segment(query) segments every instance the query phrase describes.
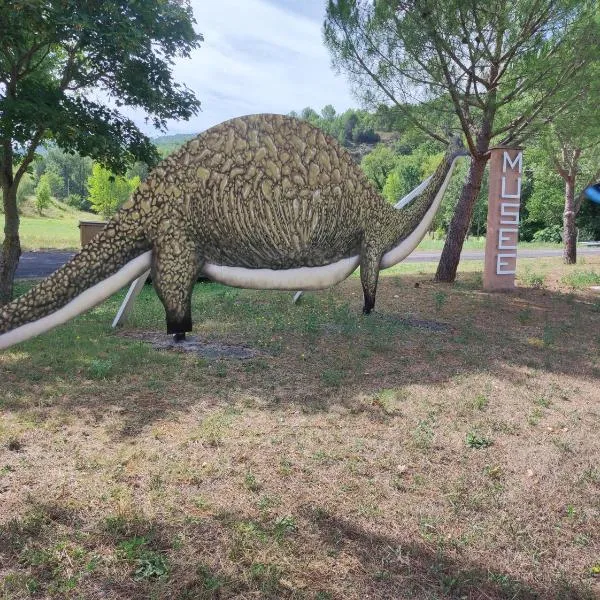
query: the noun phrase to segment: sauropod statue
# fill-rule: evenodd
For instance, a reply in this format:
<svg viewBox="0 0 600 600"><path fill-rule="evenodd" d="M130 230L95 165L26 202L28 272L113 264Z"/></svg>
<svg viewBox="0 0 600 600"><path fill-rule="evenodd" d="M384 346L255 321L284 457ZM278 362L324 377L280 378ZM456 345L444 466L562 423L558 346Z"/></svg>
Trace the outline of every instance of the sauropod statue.
<svg viewBox="0 0 600 600"><path fill-rule="evenodd" d="M0 308L0 350L51 329L99 303L151 267L153 283L166 312L167 332L182 340L192 328L191 294L199 273L229 285L248 288L302 290L327 288L343 280L359 266L364 296L363 312L367 314L374 308L379 271L399 262L417 246L429 227L442 198L458 156L467 154L459 141L453 141L425 189L412 203L398 210L384 200L349 155L337 142L307 122L281 115L261 114L232 119L203 132L160 163L104 228L89 244L57 271L17 299Z"/></svg>

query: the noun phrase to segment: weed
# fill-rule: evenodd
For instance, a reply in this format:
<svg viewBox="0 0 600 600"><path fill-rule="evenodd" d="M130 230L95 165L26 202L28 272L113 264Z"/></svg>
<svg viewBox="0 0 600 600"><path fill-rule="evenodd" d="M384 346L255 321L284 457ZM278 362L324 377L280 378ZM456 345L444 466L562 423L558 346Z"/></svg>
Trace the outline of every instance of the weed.
<svg viewBox="0 0 600 600"><path fill-rule="evenodd" d="M287 535L296 531L297 527L296 521L294 517L290 515L286 515L278 518L275 522L274 527L274 534L277 539L281 539Z"/></svg>
<svg viewBox="0 0 600 600"><path fill-rule="evenodd" d="M9 465L5 465L4 467L0 468L0 477L2 477L12 472L14 472L15 469L11 466Z"/></svg>
<svg viewBox="0 0 600 600"><path fill-rule="evenodd" d="M546 276L542 274L537 273L533 271L527 266L524 270L523 274L520 275L520 279L526 286L531 287L535 289L540 289L544 287Z"/></svg>
<svg viewBox="0 0 600 600"><path fill-rule="evenodd" d="M279 471L280 475L285 476L290 476L292 473L292 462L289 460L284 458L280 460L280 463L278 471Z"/></svg>
<svg viewBox="0 0 600 600"><path fill-rule="evenodd" d="M168 564L165 557L160 553L148 551L135 561L137 566L134 573L134 579L139 581L140 580L154 578L163 578L167 576L169 571Z"/></svg>
<svg viewBox="0 0 600 600"><path fill-rule="evenodd" d="M193 502L196 507L200 510L205 510L209 508L210 507L210 503L202 496L198 496L194 498Z"/></svg>
<svg viewBox="0 0 600 600"><path fill-rule="evenodd" d="M281 499L277 496L262 495L258 502L258 508L264 512L279 505L281 503Z"/></svg>
<svg viewBox="0 0 600 600"><path fill-rule="evenodd" d="M584 534L578 534L574 537L573 542L573 544L580 547L588 547L591 543L592 540L587 536Z"/></svg>
<svg viewBox="0 0 600 600"><path fill-rule="evenodd" d="M165 578L169 571L168 564L165 557L160 553L148 548L149 541L144 537L137 536L120 542L117 547L117 554L119 557L135 564L135 569L133 574L135 581L154 578Z"/></svg>
<svg viewBox="0 0 600 600"><path fill-rule="evenodd" d="M432 417L428 418L423 420L419 420L415 429L412 433L412 437L415 447L423 450L430 449L434 435L434 422Z"/></svg>
<svg viewBox="0 0 600 600"><path fill-rule="evenodd" d="M250 472L247 472L244 479L244 484L246 488L250 491L254 492L258 492L262 487L260 483L256 479L255 475Z"/></svg>
<svg viewBox="0 0 600 600"><path fill-rule="evenodd" d="M232 412L222 411L210 415L206 417L197 430L195 436L192 436L192 440L201 439L208 443L211 446L219 446L222 442L224 437L232 422Z"/></svg>
<svg viewBox="0 0 600 600"><path fill-rule="evenodd" d="M487 407L489 403L489 399L484 395L482 394L478 394L474 399L472 405L473 403L473 408L477 409L478 410L483 410Z"/></svg>
<svg viewBox="0 0 600 600"><path fill-rule="evenodd" d="M436 291L434 294L435 309L438 312L442 309L447 300L447 295L445 292L441 291Z"/></svg>
<svg viewBox="0 0 600 600"><path fill-rule="evenodd" d="M484 469L484 473L490 478L494 480L501 480L504 475L504 471L500 465L486 465Z"/></svg>
<svg viewBox="0 0 600 600"><path fill-rule="evenodd" d="M91 359L88 369L88 376L92 379L106 379L112 370L113 369L113 365L112 361L108 359L104 360L100 359Z"/></svg>
<svg viewBox="0 0 600 600"><path fill-rule="evenodd" d="M600 484L600 467L588 466L583 472L581 477L582 481L587 482L593 484Z"/></svg>
<svg viewBox="0 0 600 600"><path fill-rule="evenodd" d="M558 438L552 438L551 440L554 445L562 452L566 454L574 452L573 451L570 443L564 440L562 440Z"/></svg>
<svg viewBox="0 0 600 600"><path fill-rule="evenodd" d="M531 308L528 307L519 311L518 316L519 324L524 325L530 322L532 317L532 313Z"/></svg>
<svg viewBox="0 0 600 600"><path fill-rule="evenodd" d="M259 588L263 594L268 594L270 598L271 595L278 592L280 587L279 582L282 575L281 569L277 565L266 563L253 563L250 567L250 578Z"/></svg>
<svg viewBox="0 0 600 600"><path fill-rule="evenodd" d="M534 404L545 408L549 408L551 406L552 402L552 401L548 399L543 396L540 396L534 400Z"/></svg>
<svg viewBox="0 0 600 600"><path fill-rule="evenodd" d="M365 517L370 518L376 517L381 514L381 510L379 506L372 502L363 502L358 505L358 514Z"/></svg>
<svg viewBox="0 0 600 600"><path fill-rule="evenodd" d="M209 567L203 564L200 564L195 571L204 592L210 593L211 595L216 594L214 597L218 597L219 591L226 586L227 582L226 580L213 573Z"/></svg>
<svg viewBox="0 0 600 600"><path fill-rule="evenodd" d="M544 414L541 408L535 408L529 415L527 419L528 424L532 426L536 426L539 422L543 416Z"/></svg>
<svg viewBox="0 0 600 600"><path fill-rule="evenodd" d="M137 536L130 539L121 541L117 547L117 553L120 557L130 561L137 559L142 550L148 543L146 538Z"/></svg>
<svg viewBox="0 0 600 600"><path fill-rule="evenodd" d="M380 407L386 415L393 416L400 414L400 411L397 405L399 399L403 399L403 396L398 389L382 389L373 397L373 404Z"/></svg>
<svg viewBox="0 0 600 600"><path fill-rule="evenodd" d="M344 372L338 369L325 369L321 374L321 378L324 384L325 385L331 387L340 387L344 377Z"/></svg>
<svg viewBox="0 0 600 600"><path fill-rule="evenodd" d="M576 271L567 274L562 277L561 282L565 285L574 289L579 289L600 284L600 274L590 270L591 271Z"/></svg>
<svg viewBox="0 0 600 600"><path fill-rule="evenodd" d="M150 479L149 486L149 490L160 491L163 487L164 483L163 479L161 475L157 473L154 473Z"/></svg>
<svg viewBox="0 0 600 600"><path fill-rule="evenodd" d="M549 324L545 324L542 339L545 347L552 346L556 340L557 334L557 329Z"/></svg>
<svg viewBox="0 0 600 600"><path fill-rule="evenodd" d="M476 449L486 448L492 445L493 441L489 438L478 434L476 431L472 430L466 434L466 443L468 447Z"/></svg>

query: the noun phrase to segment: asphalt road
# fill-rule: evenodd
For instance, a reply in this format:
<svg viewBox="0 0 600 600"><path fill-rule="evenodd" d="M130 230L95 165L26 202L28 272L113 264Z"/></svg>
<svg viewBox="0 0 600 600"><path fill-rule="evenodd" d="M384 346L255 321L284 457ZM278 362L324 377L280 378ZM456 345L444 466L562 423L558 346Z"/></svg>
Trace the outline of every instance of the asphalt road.
<svg viewBox="0 0 600 600"><path fill-rule="evenodd" d="M75 253L62 251L41 251L37 252L26 252L22 254L17 271L17 278L42 278L47 276L64 264ZM562 249L529 249L518 251L518 258L537 258L562 256ZM407 262L438 262L440 255L440 251L429 251L427 252L414 252L404 260ZM483 260L485 253L481 250L467 250L462 253L461 260ZM600 256L600 247L578 247L578 255L591 255Z"/></svg>

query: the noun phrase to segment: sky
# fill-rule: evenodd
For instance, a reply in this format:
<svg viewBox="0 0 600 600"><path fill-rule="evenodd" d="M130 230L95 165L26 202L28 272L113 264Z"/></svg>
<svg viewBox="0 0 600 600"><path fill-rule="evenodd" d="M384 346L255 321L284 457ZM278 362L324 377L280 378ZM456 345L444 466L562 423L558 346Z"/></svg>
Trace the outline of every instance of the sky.
<svg viewBox="0 0 600 600"><path fill-rule="evenodd" d="M189 121L168 122L169 133L197 133L228 119L246 114L264 112L287 113L310 106L319 112L326 104L332 104L339 112L358 106L343 75L337 76L332 69L329 53L322 41L322 24L325 12L325 0L191 0L197 28L205 40L189 59L177 59L174 69L175 80L186 84L195 94L202 104L202 111ZM161 135L145 122L143 112L127 111L139 127L148 135Z"/></svg>

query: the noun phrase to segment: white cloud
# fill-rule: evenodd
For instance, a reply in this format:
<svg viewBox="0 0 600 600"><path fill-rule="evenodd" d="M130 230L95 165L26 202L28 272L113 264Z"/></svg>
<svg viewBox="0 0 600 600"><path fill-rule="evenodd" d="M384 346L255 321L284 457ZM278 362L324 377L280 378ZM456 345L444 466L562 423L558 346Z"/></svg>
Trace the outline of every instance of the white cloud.
<svg viewBox="0 0 600 600"><path fill-rule="evenodd" d="M329 54L322 41L321 29L322 21L286 9L266 0L193 0L192 5L198 29L206 39L201 48L195 51L190 59L181 59L176 62L174 72L177 81L184 82L196 95L202 103L202 113L188 122L169 122L170 132L198 132L232 117L259 112L276 112L283 113L309 106L319 110L326 104L332 104L341 111L356 104L344 79L335 75L330 66ZM138 124L151 134L139 113L130 113ZM311 16L315 15L315 3L325 6L321 0L311 0Z"/></svg>

